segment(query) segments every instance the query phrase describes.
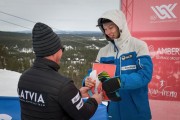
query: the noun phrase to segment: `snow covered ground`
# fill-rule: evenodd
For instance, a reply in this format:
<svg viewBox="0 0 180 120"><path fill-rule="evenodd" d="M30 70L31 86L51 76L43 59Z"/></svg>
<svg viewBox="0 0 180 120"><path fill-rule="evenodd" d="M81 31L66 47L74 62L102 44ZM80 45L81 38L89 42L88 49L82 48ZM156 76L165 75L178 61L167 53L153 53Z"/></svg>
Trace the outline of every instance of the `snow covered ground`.
<svg viewBox="0 0 180 120"><path fill-rule="evenodd" d="M21 74L21 73L16 72L7 70L4 70L0 69L0 96L14 96L12 97L16 96L14 97L18 96L17 91L17 86L19 78Z"/></svg>

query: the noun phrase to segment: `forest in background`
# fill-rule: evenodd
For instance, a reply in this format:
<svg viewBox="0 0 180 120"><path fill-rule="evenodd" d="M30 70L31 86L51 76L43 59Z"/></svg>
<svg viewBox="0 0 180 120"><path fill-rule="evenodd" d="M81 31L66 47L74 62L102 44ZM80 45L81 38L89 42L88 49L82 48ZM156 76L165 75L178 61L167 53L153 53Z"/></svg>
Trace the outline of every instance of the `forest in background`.
<svg viewBox="0 0 180 120"><path fill-rule="evenodd" d="M82 80L87 73L88 69L92 68L92 63L94 62L98 52L100 48L106 45L108 41L104 41L104 38L102 34L98 32L72 32L70 33L66 33L58 34L60 37L62 42L65 47L65 51L61 60L60 68L59 72L64 75L72 79L77 87L79 88L81 85ZM0 69L5 69L15 71L21 73L28 69L33 63L35 56L32 50L32 37L31 33L25 33L5 32L0 32Z"/></svg>

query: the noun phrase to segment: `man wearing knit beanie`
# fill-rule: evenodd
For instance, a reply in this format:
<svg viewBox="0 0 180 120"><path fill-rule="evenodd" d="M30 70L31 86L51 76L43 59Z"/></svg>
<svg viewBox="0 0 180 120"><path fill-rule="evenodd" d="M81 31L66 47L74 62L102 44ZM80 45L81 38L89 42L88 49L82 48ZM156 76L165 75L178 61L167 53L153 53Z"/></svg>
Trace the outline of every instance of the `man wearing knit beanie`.
<svg viewBox="0 0 180 120"><path fill-rule="evenodd" d="M36 120L42 119L65 120L87 120L91 118L95 112L97 108L99 103L101 103L102 99L102 93L98 94L98 93L95 94L85 102L83 102L82 97L89 97L87 91L90 89L87 87L83 87L78 90L75 86L72 80L65 77L58 73L59 68L60 69L59 62L62 56L64 49L60 39L57 34L53 32L51 28L45 24L39 22L35 24L32 33L33 45L33 49L36 56L33 66L23 73L20 78L18 84L18 93L20 101L21 109L21 120L27 120L31 119Z"/></svg>
<svg viewBox="0 0 180 120"><path fill-rule="evenodd" d="M54 33L50 27L42 23L36 23L34 27L32 33L33 43L33 47L36 57L44 57L52 55L58 51L58 50L63 48L61 43L60 39L56 33Z"/></svg>

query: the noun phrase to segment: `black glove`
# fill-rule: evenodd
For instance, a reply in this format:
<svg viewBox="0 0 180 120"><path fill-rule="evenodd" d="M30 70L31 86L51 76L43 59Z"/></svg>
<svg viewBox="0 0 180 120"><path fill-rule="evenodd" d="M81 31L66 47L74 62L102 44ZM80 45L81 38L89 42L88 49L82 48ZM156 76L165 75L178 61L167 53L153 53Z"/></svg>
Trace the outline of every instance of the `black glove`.
<svg viewBox="0 0 180 120"><path fill-rule="evenodd" d="M118 90L117 92L109 93L106 94L109 99L113 101L120 101L121 99L120 94L119 96Z"/></svg>
<svg viewBox="0 0 180 120"><path fill-rule="evenodd" d="M110 78L106 80L102 83L102 87L105 91L107 93L112 93L117 91L120 87L120 81L119 77L113 77L115 78Z"/></svg>
<svg viewBox="0 0 180 120"><path fill-rule="evenodd" d="M98 75L98 79L102 82L102 87L104 91L105 91L108 98L113 101L120 101L121 99L118 91L120 87L120 81L119 77L111 78L110 77L107 72L104 71L102 72Z"/></svg>

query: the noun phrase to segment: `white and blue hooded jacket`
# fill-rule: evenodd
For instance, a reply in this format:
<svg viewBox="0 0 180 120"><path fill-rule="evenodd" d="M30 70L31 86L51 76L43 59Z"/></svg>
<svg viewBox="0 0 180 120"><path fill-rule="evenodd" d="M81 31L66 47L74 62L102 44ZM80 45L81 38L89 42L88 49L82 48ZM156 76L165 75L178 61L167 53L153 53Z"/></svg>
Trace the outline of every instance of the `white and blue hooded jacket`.
<svg viewBox="0 0 180 120"><path fill-rule="evenodd" d="M152 77L153 67L152 61L148 50L147 44L143 41L136 38L132 37L128 29L128 28L125 16L121 11L117 10L111 10L107 12L106 12L99 18L98 22L102 21L100 19L105 18L110 20L114 22L119 28L119 30L122 30L118 39L114 39L114 42L110 42L113 40L109 40L109 45L108 43L105 47L101 48L97 56L96 61L97 62L103 63L114 64L117 66L116 72L116 76L119 76L121 81L121 86L119 90L119 93L122 99L121 101L117 102L110 102L108 108L109 120L150 120L151 118L151 113L149 105L148 96L148 84L151 80ZM104 31L100 25L100 29L104 32ZM106 35L107 40L110 39Z"/></svg>

